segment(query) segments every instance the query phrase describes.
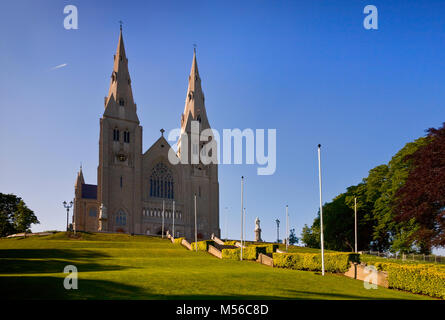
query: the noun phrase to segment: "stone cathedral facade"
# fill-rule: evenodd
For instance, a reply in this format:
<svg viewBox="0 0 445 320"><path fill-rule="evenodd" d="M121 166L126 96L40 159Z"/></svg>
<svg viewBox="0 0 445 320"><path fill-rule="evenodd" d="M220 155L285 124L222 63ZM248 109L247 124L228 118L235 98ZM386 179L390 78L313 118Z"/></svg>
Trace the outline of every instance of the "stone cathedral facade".
<svg viewBox="0 0 445 320"><path fill-rule="evenodd" d="M175 236L183 236L194 239L195 227L195 194L196 196L197 228L199 238L210 238L211 234L220 235L219 222L219 189L217 164L173 164L169 161L168 154L171 147L163 135L163 130L160 138L146 151L142 151L142 128L137 113L137 108L133 98L127 58L121 28L108 94L104 102L104 113L100 120L99 161L97 176L97 185L86 184L80 167L75 185L75 193L73 223L76 230L94 232L99 231L154 235L161 234L162 224L162 212L164 212L164 230L173 233L173 219ZM181 132L191 135L191 121L198 121L200 131L210 128L205 107L205 100L201 85L201 80L198 69L195 51L188 81L188 86L184 111L180 119ZM186 147L188 156L192 154L192 143L182 143L180 138L178 142L178 149L175 156L180 157Z"/></svg>

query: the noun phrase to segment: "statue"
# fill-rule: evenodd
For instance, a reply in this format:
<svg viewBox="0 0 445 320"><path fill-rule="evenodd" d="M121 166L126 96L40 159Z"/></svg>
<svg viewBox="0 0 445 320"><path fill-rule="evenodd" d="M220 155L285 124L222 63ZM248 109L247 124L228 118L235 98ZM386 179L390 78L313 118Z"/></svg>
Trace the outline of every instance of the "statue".
<svg viewBox="0 0 445 320"><path fill-rule="evenodd" d="M260 221L258 217L256 217L255 224L255 231L254 229L255 235L255 242L262 242L261 235Z"/></svg>
<svg viewBox="0 0 445 320"><path fill-rule="evenodd" d="M102 202L100 206L99 221L99 226L98 230L101 231L106 231L105 229L107 217L107 210L105 206L104 206Z"/></svg>
<svg viewBox="0 0 445 320"><path fill-rule="evenodd" d="M107 210L105 206L104 206L102 202L100 208L99 220L107 220Z"/></svg>

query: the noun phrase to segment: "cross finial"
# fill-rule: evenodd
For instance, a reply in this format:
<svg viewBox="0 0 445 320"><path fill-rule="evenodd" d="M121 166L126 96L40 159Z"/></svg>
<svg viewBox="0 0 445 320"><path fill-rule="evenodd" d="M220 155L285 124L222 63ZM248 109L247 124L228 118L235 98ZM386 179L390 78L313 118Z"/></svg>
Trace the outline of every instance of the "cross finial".
<svg viewBox="0 0 445 320"><path fill-rule="evenodd" d="M162 129L160 129L160 130L162 137L165 131L162 127Z"/></svg>
<svg viewBox="0 0 445 320"><path fill-rule="evenodd" d="M194 50L195 55L196 53L197 44L193 43L195 44L193 44Z"/></svg>
<svg viewBox="0 0 445 320"><path fill-rule="evenodd" d="M119 20L120 25L120 29L122 32L122 27L123 21L121 20Z"/></svg>

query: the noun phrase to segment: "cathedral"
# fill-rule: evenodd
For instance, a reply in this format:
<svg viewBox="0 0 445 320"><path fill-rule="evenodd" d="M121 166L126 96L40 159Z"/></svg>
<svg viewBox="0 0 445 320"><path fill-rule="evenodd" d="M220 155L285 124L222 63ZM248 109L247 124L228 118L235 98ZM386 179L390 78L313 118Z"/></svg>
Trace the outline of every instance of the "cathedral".
<svg viewBox="0 0 445 320"><path fill-rule="evenodd" d="M177 237L195 238L195 211L198 237L202 239L210 238L211 234L220 235L219 222L219 196L218 167L216 163L204 164L200 161L174 164L169 159L169 150L172 149L174 156L182 159L181 152L191 156L192 146L202 148L201 143L196 146L181 141L184 134L191 136L192 121L199 124L200 131L211 128L206 114L204 94L202 90L195 49L189 78L184 111L180 118L181 136L178 140L177 151L173 150L163 135L163 129L159 139L146 151L142 152L142 130L132 92L131 81L121 27L108 94L105 98L103 115L100 120L99 157L97 176L97 185L86 184L80 167L75 185L73 225L76 230L92 232L118 232L134 234L157 235L161 234L162 228Z"/></svg>

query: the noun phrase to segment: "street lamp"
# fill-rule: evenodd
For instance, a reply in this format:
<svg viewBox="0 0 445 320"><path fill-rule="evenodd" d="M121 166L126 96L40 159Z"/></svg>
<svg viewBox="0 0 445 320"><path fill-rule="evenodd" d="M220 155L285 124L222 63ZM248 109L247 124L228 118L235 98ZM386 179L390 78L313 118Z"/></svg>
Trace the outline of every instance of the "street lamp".
<svg viewBox="0 0 445 320"><path fill-rule="evenodd" d="M69 205L65 200L63 203L64 207L67 211L67 222L66 231L68 231L69 227L69 210L73 205L73 201L70 201Z"/></svg>
<svg viewBox="0 0 445 320"><path fill-rule="evenodd" d="M277 219L275 221L277 225L277 243L279 243L279 227L280 221L281 220Z"/></svg>

